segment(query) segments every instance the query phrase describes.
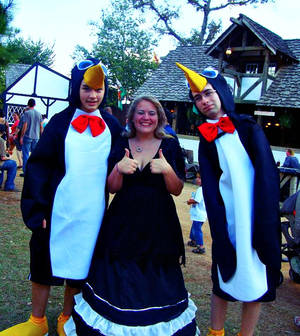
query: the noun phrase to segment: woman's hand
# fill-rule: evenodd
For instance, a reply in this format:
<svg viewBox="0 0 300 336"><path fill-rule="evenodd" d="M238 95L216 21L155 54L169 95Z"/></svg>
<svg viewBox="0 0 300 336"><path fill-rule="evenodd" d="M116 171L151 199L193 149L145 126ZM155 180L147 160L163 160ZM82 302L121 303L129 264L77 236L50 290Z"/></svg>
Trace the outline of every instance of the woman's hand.
<svg viewBox="0 0 300 336"><path fill-rule="evenodd" d="M136 170L138 166L138 164L137 160L129 158L129 151L126 147L125 150L125 154L121 161L120 161L116 164L116 168L119 174L133 174Z"/></svg>
<svg viewBox="0 0 300 336"><path fill-rule="evenodd" d="M177 196L181 193L183 186L183 181L180 180L169 163L167 161L164 156L162 152L162 148L159 151L159 159L153 159L150 164L150 168L152 173L155 174L162 174L167 188L168 192L176 196Z"/></svg>
<svg viewBox="0 0 300 336"><path fill-rule="evenodd" d="M170 165L165 158L162 152L162 149L160 149L159 152L159 159L152 159L150 163L150 168L152 173L155 174L164 174L168 173L172 169Z"/></svg>
<svg viewBox="0 0 300 336"><path fill-rule="evenodd" d="M42 224L42 228L45 229L46 229L47 225L46 219L43 219Z"/></svg>

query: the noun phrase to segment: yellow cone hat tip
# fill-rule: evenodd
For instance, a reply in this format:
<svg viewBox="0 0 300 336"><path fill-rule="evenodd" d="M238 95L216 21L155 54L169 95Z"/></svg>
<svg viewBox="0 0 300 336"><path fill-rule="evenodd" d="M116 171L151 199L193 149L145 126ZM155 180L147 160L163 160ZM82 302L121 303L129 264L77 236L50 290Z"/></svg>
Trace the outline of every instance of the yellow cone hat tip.
<svg viewBox="0 0 300 336"><path fill-rule="evenodd" d="M177 62L176 61L176 65L184 72L185 76L188 81L192 92L199 92L203 91L203 90L207 84L207 79L192 70L189 69L181 64Z"/></svg>
<svg viewBox="0 0 300 336"><path fill-rule="evenodd" d="M91 67L86 70L84 74L84 82L90 87L96 90L102 88L104 88L104 83L105 75L103 70L100 64L98 64L96 65Z"/></svg>

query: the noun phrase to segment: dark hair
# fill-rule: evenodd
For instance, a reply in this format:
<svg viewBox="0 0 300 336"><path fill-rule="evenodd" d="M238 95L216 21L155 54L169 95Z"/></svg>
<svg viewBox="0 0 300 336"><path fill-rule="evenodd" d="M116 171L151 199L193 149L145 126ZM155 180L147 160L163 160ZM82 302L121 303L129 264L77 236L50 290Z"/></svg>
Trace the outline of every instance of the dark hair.
<svg viewBox="0 0 300 336"><path fill-rule="evenodd" d="M28 101L27 105L30 107L34 107L36 104L35 100L32 98L31 97Z"/></svg>
<svg viewBox="0 0 300 336"><path fill-rule="evenodd" d="M216 91L219 97L223 111L229 115L229 116L233 115L234 117L235 113L235 105L232 91L230 87L223 76L219 74L216 78L205 78L207 79L207 83L211 85ZM191 100L194 104L197 110L199 111L200 115L202 115L201 111L199 110L194 102L194 99L191 90L189 90L189 96Z"/></svg>
<svg viewBox="0 0 300 336"><path fill-rule="evenodd" d="M75 65L71 71L71 75L70 90L68 99L71 105L76 106L74 107L79 107L81 104L79 92L81 83L83 79L84 74L87 69L81 70L78 69L77 65ZM104 106L105 105L108 92L108 81L107 76L105 76L104 83L105 87L105 91L103 99L99 107L99 108ZM100 63L99 59L91 58L86 59L92 61L94 65L96 65Z"/></svg>
<svg viewBox="0 0 300 336"><path fill-rule="evenodd" d="M166 108L164 108L165 113L167 120L168 124L172 125L172 122L174 118L174 115Z"/></svg>
<svg viewBox="0 0 300 336"><path fill-rule="evenodd" d="M157 127L154 132L155 137L160 139L166 137L173 137L168 135L164 132L164 127L166 123L166 116L163 108L159 101L155 98L151 96L141 96L137 98L131 103L131 104L127 114L127 121L129 128L129 129L126 134L127 137L131 138L135 136L136 134L136 130L133 121L134 114L137 106L141 101L147 101L153 104L155 107L157 111L158 119L158 123Z"/></svg>
<svg viewBox="0 0 300 336"><path fill-rule="evenodd" d="M5 133L6 131L6 125L4 124L0 124L0 133Z"/></svg>

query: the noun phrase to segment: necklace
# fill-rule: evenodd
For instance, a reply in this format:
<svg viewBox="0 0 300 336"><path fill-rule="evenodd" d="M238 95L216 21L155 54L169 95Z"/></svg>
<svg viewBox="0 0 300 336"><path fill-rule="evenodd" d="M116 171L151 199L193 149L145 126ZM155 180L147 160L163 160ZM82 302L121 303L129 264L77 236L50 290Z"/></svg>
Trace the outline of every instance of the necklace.
<svg viewBox="0 0 300 336"><path fill-rule="evenodd" d="M133 144L135 148L136 152L140 153L143 152L144 148L145 147L141 147L143 146L137 144L135 140L134 143L135 144ZM152 141L148 144L147 144L145 148L147 149L157 140L153 140L155 141Z"/></svg>
<svg viewBox="0 0 300 336"><path fill-rule="evenodd" d="M135 145L136 152L142 152L143 150L143 148L141 146Z"/></svg>

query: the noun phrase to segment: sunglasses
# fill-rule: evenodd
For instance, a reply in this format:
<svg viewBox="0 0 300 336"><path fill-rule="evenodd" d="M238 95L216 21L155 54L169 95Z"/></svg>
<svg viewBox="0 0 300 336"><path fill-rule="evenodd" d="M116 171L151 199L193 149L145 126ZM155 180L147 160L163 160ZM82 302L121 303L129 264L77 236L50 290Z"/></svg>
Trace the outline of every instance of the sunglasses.
<svg viewBox="0 0 300 336"><path fill-rule="evenodd" d="M216 78L218 75L218 71L210 67L209 67L205 69L201 72L201 74L202 76L208 78Z"/></svg>
<svg viewBox="0 0 300 336"><path fill-rule="evenodd" d="M77 65L78 70L85 70L95 65L98 65L96 64L91 60L82 60L78 62L77 61L76 67ZM108 72L107 68L102 64L100 62L97 64L100 64L102 68L105 75L106 77L108 73Z"/></svg>

